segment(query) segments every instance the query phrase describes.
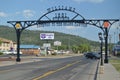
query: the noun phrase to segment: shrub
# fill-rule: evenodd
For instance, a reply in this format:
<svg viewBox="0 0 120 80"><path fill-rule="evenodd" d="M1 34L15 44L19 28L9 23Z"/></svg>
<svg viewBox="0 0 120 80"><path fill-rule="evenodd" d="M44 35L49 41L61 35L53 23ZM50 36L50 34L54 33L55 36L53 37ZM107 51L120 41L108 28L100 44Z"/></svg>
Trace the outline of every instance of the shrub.
<svg viewBox="0 0 120 80"><path fill-rule="evenodd" d="M0 51L0 55L3 55L2 51L1 53Z"/></svg>

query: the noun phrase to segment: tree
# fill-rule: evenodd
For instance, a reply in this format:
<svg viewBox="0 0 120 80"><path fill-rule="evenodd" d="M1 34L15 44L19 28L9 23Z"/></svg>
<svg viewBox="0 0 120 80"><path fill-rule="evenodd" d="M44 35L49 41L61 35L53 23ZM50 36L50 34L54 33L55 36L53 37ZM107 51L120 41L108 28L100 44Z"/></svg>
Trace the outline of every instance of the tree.
<svg viewBox="0 0 120 80"><path fill-rule="evenodd" d="M58 50L56 49L61 50L66 50L67 49L67 45L63 45L59 46L54 46L54 49Z"/></svg>
<svg viewBox="0 0 120 80"><path fill-rule="evenodd" d="M81 53L90 51L91 49L89 44L81 44L78 46L74 45L73 47L72 45L72 49L74 53L77 53L79 50Z"/></svg>
<svg viewBox="0 0 120 80"><path fill-rule="evenodd" d="M0 39L0 44L1 46L2 42Z"/></svg>
<svg viewBox="0 0 120 80"><path fill-rule="evenodd" d="M79 52L78 51L78 46L74 45L72 47L72 51L75 53Z"/></svg>
<svg viewBox="0 0 120 80"><path fill-rule="evenodd" d="M0 47L2 43L2 42L0 39ZM0 52L0 56L1 55L4 53Z"/></svg>
<svg viewBox="0 0 120 80"><path fill-rule="evenodd" d="M91 49L89 44L81 44L80 46L79 44L78 51L79 49L81 53L90 51Z"/></svg>

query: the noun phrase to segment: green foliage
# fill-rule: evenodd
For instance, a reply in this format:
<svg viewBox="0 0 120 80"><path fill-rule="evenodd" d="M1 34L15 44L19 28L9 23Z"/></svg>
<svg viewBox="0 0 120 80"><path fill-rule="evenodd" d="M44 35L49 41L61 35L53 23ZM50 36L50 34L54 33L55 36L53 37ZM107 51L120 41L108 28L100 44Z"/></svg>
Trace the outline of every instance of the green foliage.
<svg viewBox="0 0 120 80"><path fill-rule="evenodd" d="M0 39L0 46L2 42Z"/></svg>
<svg viewBox="0 0 120 80"><path fill-rule="evenodd" d="M67 34L56 32L54 32L55 36L55 39L53 40L47 40L49 41L44 40L40 40L40 33L48 33L46 32L51 33L53 32L46 31L30 30L27 29L22 32L20 40L21 44L33 44L43 46L43 43L47 43L45 42L51 43L52 47L55 48L56 48L54 45L54 41L60 41L62 44L62 46L59 46L58 49L65 49L65 50L70 48L74 50L76 53L79 49L82 53L84 51L88 51L90 50L90 46L99 46L99 43L94 41L91 41L81 37L73 35ZM16 38L16 33L14 28L12 27L4 26L0 26L0 37L15 41L15 42L17 41Z"/></svg>
<svg viewBox="0 0 120 80"><path fill-rule="evenodd" d="M78 50L78 46L73 45L72 47L72 51L75 53L77 53L79 49Z"/></svg>
<svg viewBox="0 0 120 80"><path fill-rule="evenodd" d="M1 53L0 51L0 55L3 55L2 51Z"/></svg>
<svg viewBox="0 0 120 80"><path fill-rule="evenodd" d="M90 51L91 50L90 45L86 44L81 44L78 46L74 46L76 45L72 46L72 48L73 52L77 53L79 50L81 53Z"/></svg>
<svg viewBox="0 0 120 80"><path fill-rule="evenodd" d="M120 52L118 52L117 55L118 56L120 57Z"/></svg>
<svg viewBox="0 0 120 80"><path fill-rule="evenodd" d="M120 60L118 59L113 59L115 60L111 59L110 62L116 69L116 70L120 72Z"/></svg>
<svg viewBox="0 0 120 80"><path fill-rule="evenodd" d="M54 46L53 48L56 50L68 50L68 48L69 50L68 45L63 45L59 46Z"/></svg>

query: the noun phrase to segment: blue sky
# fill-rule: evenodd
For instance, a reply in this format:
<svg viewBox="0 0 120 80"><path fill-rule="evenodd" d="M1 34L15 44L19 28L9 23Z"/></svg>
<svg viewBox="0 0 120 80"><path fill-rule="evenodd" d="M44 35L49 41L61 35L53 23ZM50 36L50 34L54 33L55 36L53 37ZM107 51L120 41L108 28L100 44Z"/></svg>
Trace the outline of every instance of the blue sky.
<svg viewBox="0 0 120 80"><path fill-rule="evenodd" d="M52 7L59 6L65 6L72 7L76 9L75 11L82 15L85 19L116 19L120 19L120 0L1 0L0 3L0 25L7 25L12 26L6 22L9 21L26 20L36 20L40 18L43 14L47 12L47 9ZM77 27L75 28L71 26L64 27L60 27L55 30L55 27L51 27L37 28L39 30L48 30L59 31L67 33L69 33L73 34L78 35L91 40L98 41L98 32L100 32L102 31L94 26L89 26L89 24L86 28L82 27ZM118 41L117 33L119 33L120 31L120 29L115 29L118 27L120 27L118 23L116 23L111 27L110 32L109 34L112 35L112 42L114 42ZM30 29L34 29L32 26Z"/></svg>

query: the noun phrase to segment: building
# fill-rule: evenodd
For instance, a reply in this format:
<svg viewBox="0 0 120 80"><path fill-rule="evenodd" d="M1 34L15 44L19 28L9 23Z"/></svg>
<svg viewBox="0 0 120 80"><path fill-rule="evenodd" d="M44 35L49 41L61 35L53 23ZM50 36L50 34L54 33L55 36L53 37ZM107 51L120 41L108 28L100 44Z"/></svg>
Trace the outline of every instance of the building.
<svg viewBox="0 0 120 80"><path fill-rule="evenodd" d="M15 51L17 46L16 42L14 42L11 40L6 39L4 38L0 38L0 49L1 51L5 51L14 50Z"/></svg>
<svg viewBox="0 0 120 80"><path fill-rule="evenodd" d="M39 55L40 53L40 46L34 45L20 45L20 50L23 54L30 55Z"/></svg>

